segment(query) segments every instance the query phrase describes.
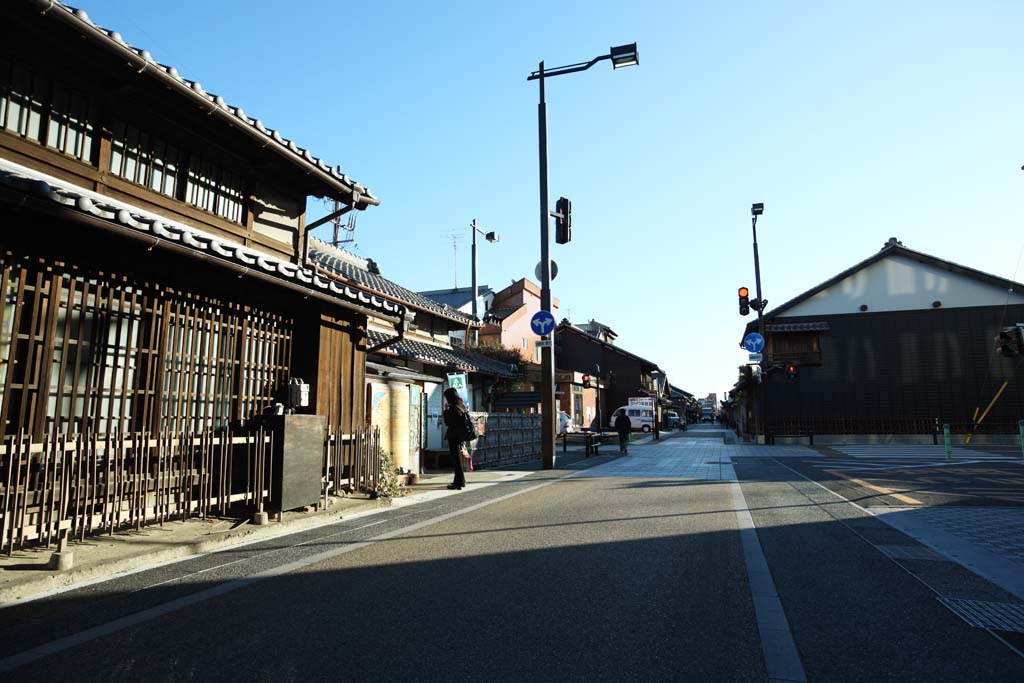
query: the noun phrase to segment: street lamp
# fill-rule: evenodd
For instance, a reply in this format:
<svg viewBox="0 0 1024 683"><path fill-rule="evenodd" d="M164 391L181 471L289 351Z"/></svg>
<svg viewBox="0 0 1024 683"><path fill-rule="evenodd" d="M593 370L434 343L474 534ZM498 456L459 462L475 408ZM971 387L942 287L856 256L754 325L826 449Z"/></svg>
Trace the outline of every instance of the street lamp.
<svg viewBox="0 0 1024 683"><path fill-rule="evenodd" d="M639 61L636 43L611 48L608 54L597 57L588 61L545 70L544 62L540 61L538 70L528 75L528 81L539 80L538 128L539 136L540 229L541 251L541 310L551 312L551 263L549 249L549 220L550 216L548 190L546 105L545 98L545 78L587 70L600 61L611 60L613 68L638 65ZM542 346L541 402L542 414L542 465L544 469L553 469L555 465L555 435L554 360L552 346Z"/></svg>
<svg viewBox="0 0 1024 683"><path fill-rule="evenodd" d="M492 243L500 241L497 233L493 231L487 232L477 227L475 218L471 221L472 239L472 287L473 293L472 304L472 315L474 322L479 322L478 311L477 258L477 233L484 235L487 241ZM474 327L473 336L473 341L475 344L478 340L478 330Z"/></svg>
<svg viewBox="0 0 1024 683"><path fill-rule="evenodd" d="M762 338L766 340L763 313L766 301L762 297L756 225L758 216L763 215L764 209L764 203L753 203L751 207L756 293L756 308L758 316L758 331ZM760 364L762 371L762 381L760 385L762 428L765 446L768 444L767 421L767 402L766 398L767 386L767 365L763 356ZM767 355L767 348L764 348L765 356Z"/></svg>

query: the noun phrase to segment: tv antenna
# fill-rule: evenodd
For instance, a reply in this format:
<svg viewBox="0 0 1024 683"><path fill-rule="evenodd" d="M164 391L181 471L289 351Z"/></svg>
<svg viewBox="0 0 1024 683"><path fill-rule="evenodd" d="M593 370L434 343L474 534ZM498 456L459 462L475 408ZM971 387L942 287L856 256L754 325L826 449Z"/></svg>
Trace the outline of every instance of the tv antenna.
<svg viewBox="0 0 1024 683"><path fill-rule="evenodd" d="M343 225L343 216L338 216L332 219L333 231L333 238L331 242L332 246L338 248L343 244L347 244L351 243L355 247L359 247L355 242L355 231L358 212L353 211L349 212ZM342 205L338 200L333 200L334 212L341 211ZM341 239L343 229L347 234L346 239Z"/></svg>
<svg viewBox="0 0 1024 683"><path fill-rule="evenodd" d="M456 290L458 287L458 260L457 256L458 252L458 243L465 239L465 235L454 227L451 232L443 235L446 239L450 239L452 243L453 253L454 286Z"/></svg>

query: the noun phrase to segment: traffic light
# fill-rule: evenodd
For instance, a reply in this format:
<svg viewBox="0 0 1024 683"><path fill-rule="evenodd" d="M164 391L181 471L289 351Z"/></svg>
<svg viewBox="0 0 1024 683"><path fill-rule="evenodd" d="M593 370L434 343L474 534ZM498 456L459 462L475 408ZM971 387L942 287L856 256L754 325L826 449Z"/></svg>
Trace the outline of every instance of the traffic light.
<svg viewBox="0 0 1024 683"><path fill-rule="evenodd" d="M556 243L561 244L568 243L571 239L571 203L569 199L562 197L556 201Z"/></svg>
<svg viewBox="0 0 1024 683"><path fill-rule="evenodd" d="M582 376L582 385L585 387L591 387L589 388L597 387L597 377L593 375L586 374Z"/></svg>
<svg viewBox="0 0 1024 683"><path fill-rule="evenodd" d="M747 287L741 287L738 289L739 303L739 313L744 316L748 315L750 311L749 290Z"/></svg>
<svg viewBox="0 0 1024 683"><path fill-rule="evenodd" d="M786 367L787 378L792 380L796 378L797 374L797 366L794 364L788 364Z"/></svg>
<svg viewBox="0 0 1024 683"><path fill-rule="evenodd" d="M585 387L589 387L590 385L590 375L583 375L582 378L582 386Z"/></svg>
<svg viewBox="0 0 1024 683"><path fill-rule="evenodd" d="M1019 326L1003 328L995 338L997 352L1004 356L1013 356L1018 354L1024 352L1024 331Z"/></svg>

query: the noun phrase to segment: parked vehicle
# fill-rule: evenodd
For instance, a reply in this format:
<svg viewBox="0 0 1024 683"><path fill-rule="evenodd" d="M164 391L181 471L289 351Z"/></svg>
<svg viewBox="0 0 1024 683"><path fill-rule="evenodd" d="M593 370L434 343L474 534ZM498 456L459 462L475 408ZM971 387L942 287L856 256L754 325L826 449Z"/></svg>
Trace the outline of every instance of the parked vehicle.
<svg viewBox="0 0 1024 683"><path fill-rule="evenodd" d="M715 422L715 416L712 408L705 408L702 411L701 422Z"/></svg>
<svg viewBox="0 0 1024 683"><path fill-rule="evenodd" d="M558 430L559 434L569 433L577 431L577 426L572 421L569 415L563 411L559 411L559 426Z"/></svg>
<svg viewBox="0 0 1024 683"><path fill-rule="evenodd" d="M664 413L666 420L667 426L671 429L680 427L680 418L679 414L675 411L671 410L666 410Z"/></svg>
<svg viewBox="0 0 1024 683"><path fill-rule="evenodd" d="M609 424L613 425L617 417L624 411L625 411L631 422L631 426L632 430L639 430L645 432L651 432L654 427L654 416L652 410L633 405L623 406L613 411L609 420Z"/></svg>

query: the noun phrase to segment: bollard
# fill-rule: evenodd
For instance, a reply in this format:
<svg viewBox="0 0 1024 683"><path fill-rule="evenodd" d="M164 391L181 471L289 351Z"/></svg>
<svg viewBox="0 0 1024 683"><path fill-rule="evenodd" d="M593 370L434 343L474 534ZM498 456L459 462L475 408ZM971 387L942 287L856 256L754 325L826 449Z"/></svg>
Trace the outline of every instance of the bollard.
<svg viewBox="0 0 1024 683"><path fill-rule="evenodd" d="M1022 452L1022 459L1024 459L1024 419L1018 421L1020 440Z"/></svg>
<svg viewBox="0 0 1024 683"><path fill-rule="evenodd" d="M951 460L952 452L950 430L949 424L944 424L943 426L944 442L945 452L947 460Z"/></svg>

